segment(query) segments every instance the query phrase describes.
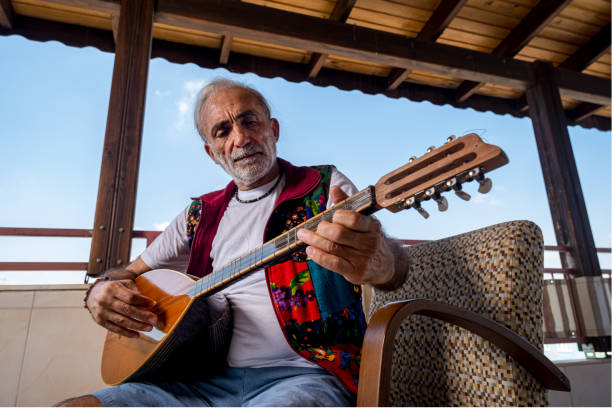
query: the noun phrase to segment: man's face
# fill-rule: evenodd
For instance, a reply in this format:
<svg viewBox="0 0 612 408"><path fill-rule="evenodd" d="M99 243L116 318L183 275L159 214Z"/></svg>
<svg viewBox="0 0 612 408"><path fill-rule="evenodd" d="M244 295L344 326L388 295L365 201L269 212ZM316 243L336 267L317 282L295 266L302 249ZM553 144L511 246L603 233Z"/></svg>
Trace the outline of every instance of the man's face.
<svg viewBox="0 0 612 408"><path fill-rule="evenodd" d="M279 127L276 119L268 119L264 109L253 94L241 88L230 88L216 92L205 105L203 113L203 127L208 141L205 145L206 152L216 163L221 165L240 187L248 187L256 184L270 173L276 162L276 145Z"/></svg>

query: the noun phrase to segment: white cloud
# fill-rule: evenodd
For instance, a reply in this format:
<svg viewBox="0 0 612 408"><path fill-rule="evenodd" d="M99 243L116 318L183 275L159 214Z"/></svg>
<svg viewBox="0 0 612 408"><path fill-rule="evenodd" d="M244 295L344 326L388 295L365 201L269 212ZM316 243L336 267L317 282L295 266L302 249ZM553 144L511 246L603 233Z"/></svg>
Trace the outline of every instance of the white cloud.
<svg viewBox="0 0 612 408"><path fill-rule="evenodd" d="M154 229L159 231L163 231L164 230L168 227L169 223L169 221L164 221L160 223L155 223L154 225Z"/></svg>
<svg viewBox="0 0 612 408"><path fill-rule="evenodd" d="M177 115L174 123L174 127L178 132L184 129L189 117L190 117L195 103L195 99L198 93L204 85L205 81L201 80L199 81L186 81L183 85L183 92L179 100L175 104L177 108Z"/></svg>
<svg viewBox="0 0 612 408"><path fill-rule="evenodd" d="M472 194L472 200L474 204L477 204L491 206L496 207L501 205L501 201L493 196L476 192L476 193Z"/></svg>

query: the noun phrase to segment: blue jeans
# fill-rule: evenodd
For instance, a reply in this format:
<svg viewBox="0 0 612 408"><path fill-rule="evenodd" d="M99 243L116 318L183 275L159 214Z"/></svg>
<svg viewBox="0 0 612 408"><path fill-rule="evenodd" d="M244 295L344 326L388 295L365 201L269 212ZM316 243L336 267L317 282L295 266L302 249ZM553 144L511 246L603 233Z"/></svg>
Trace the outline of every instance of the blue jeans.
<svg viewBox="0 0 612 408"><path fill-rule="evenodd" d="M332 375L320 368L282 367L254 368L228 368L220 375L204 380L197 380L186 382L140 382L126 383L92 393L106 406L355 406L355 396L351 393Z"/></svg>

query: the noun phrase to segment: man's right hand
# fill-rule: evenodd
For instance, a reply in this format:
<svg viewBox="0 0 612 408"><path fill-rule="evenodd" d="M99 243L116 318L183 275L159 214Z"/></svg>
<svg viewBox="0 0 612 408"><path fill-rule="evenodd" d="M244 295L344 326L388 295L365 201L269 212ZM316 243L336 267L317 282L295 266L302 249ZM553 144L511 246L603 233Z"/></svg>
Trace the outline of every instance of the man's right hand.
<svg viewBox="0 0 612 408"><path fill-rule="evenodd" d="M138 259L127 268L108 271L104 276L110 276L112 280L98 282L91 288L86 305L95 321L102 326L111 331L127 337L138 337L138 331L151 331L158 321L157 316L151 310L155 303L152 299L141 294L133 280L140 274L149 268L143 262ZM143 269L138 261L145 266Z"/></svg>

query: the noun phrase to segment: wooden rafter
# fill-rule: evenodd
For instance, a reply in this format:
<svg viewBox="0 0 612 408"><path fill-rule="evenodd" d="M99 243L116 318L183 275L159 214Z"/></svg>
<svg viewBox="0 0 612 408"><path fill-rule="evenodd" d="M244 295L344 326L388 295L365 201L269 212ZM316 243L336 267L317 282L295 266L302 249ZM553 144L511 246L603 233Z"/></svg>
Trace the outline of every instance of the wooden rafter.
<svg viewBox="0 0 612 408"><path fill-rule="evenodd" d="M581 71L585 69L598 59L610 49L611 43L611 25L609 24L597 34L575 53L565 60L560 67ZM584 103L566 113L569 119L579 122L589 117L597 112L597 111L604 106L590 103Z"/></svg>
<svg viewBox="0 0 612 408"><path fill-rule="evenodd" d="M334 21L346 22L357 0L338 0L335 5L330 15L329 20ZM327 54L319 53L313 53L310 60L308 77L312 78L316 77L323 66L327 58Z"/></svg>
<svg viewBox="0 0 612 408"><path fill-rule="evenodd" d="M416 37L418 39L435 41L439 37L450 22L459 12L467 0L443 0L438 6ZM400 69L394 68L391 72L388 78L389 85L388 89L392 90L398 87L409 75L412 70L406 69Z"/></svg>
<svg viewBox="0 0 612 408"><path fill-rule="evenodd" d="M231 45L233 38L231 34L225 34L223 37L219 59L219 63L222 65L226 65L228 62L230 53Z"/></svg>
<svg viewBox="0 0 612 408"><path fill-rule="evenodd" d="M543 0L538 3L521 23L493 50L492 54L507 57L512 57L516 54L547 25L572 1L570 0ZM485 83L476 81L464 81L457 89L456 97L458 101L464 101L476 92Z"/></svg>
<svg viewBox="0 0 612 408"><path fill-rule="evenodd" d="M597 104L583 103L573 109L566 111L566 117L570 120L577 122L579 122L589 117L594 114L604 106Z"/></svg>
<svg viewBox="0 0 612 408"><path fill-rule="evenodd" d="M584 70L610 49L611 43L611 25L609 24L593 37L582 47L575 53L569 57L562 63L558 66L565 68L580 71Z"/></svg>
<svg viewBox="0 0 612 408"><path fill-rule="evenodd" d="M0 26L7 28L12 28L13 22L13 13L11 4L10 0L0 0Z"/></svg>
<svg viewBox="0 0 612 408"><path fill-rule="evenodd" d="M610 49L611 39L611 26L609 24L593 37L582 47L575 53L566 59L559 67L577 71L581 71L585 69ZM605 105L599 105L591 103L584 103L573 109L566 112L568 120L579 122L587 118L592 115ZM528 109L527 98L524 96L519 99L518 106L521 111Z"/></svg>

